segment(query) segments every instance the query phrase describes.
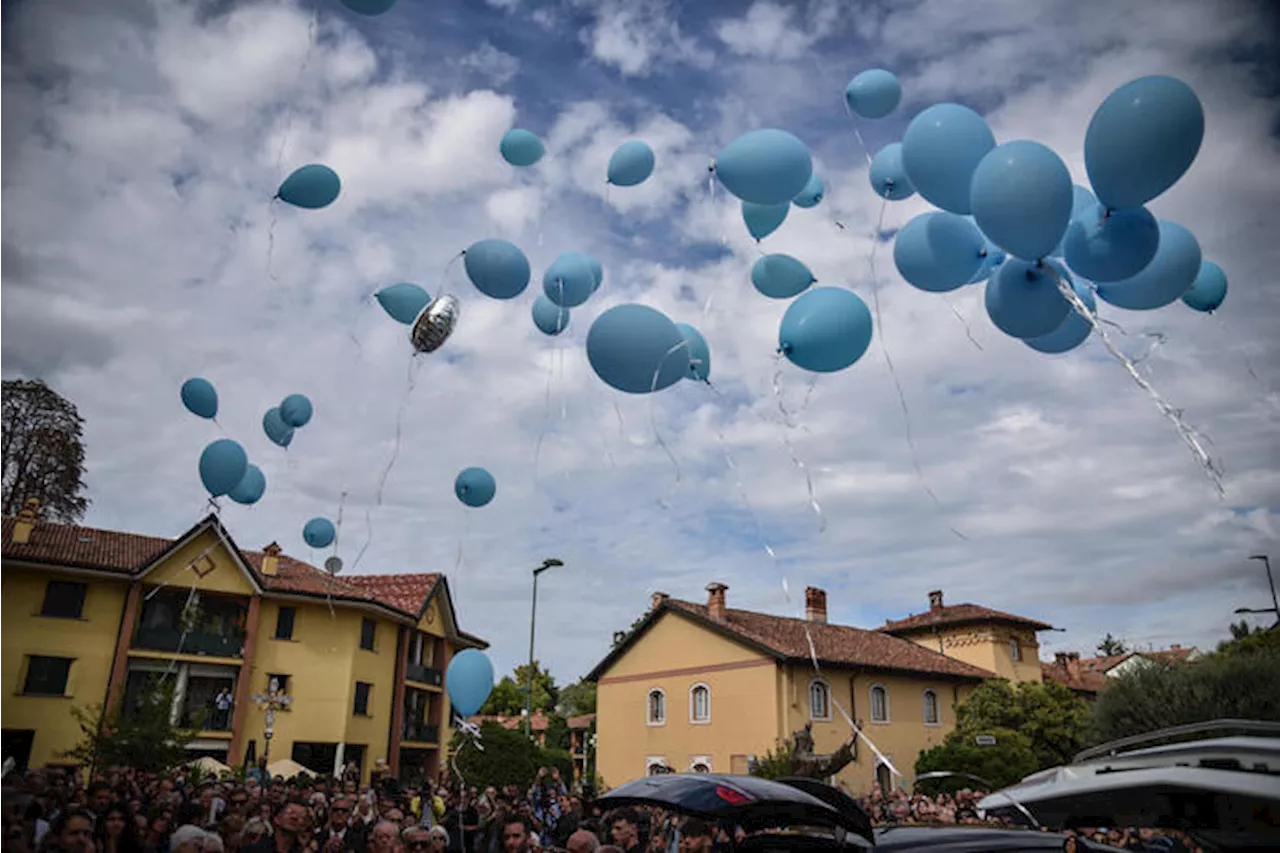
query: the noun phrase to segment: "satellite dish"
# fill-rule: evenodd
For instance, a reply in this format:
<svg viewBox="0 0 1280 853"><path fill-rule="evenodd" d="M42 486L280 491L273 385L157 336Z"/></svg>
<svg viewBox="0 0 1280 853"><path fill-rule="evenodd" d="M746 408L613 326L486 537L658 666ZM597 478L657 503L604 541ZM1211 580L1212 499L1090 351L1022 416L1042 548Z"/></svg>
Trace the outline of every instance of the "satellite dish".
<svg viewBox="0 0 1280 853"><path fill-rule="evenodd" d="M343 565L341 558L337 556L331 556L325 560L324 569L332 575L336 575L341 572Z"/></svg>

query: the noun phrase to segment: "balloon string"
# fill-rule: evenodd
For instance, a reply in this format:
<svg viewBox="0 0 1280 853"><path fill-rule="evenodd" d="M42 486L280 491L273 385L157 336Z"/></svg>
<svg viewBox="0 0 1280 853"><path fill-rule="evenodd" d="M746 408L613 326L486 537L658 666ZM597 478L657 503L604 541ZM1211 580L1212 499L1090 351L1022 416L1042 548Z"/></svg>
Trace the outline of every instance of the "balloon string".
<svg viewBox="0 0 1280 853"><path fill-rule="evenodd" d="M649 391L648 412L651 429L656 443L664 451L671 463L674 473L674 480L671 486L664 496L659 499L659 504L665 509L670 509L670 499L681 483L682 477L680 465L676 457L662 437L658 427L655 410L657 386L666 361L675 353L683 350L688 360L688 342L682 339L679 343L675 344L666 351L655 369Z"/></svg>
<svg viewBox="0 0 1280 853"><path fill-rule="evenodd" d="M562 347L557 349L558 371L558 381L563 390L565 387L565 349ZM562 421L567 420L567 401L568 397L567 393L562 393L560 397L560 417Z"/></svg>
<svg viewBox="0 0 1280 853"><path fill-rule="evenodd" d="M776 368L773 376L772 387L777 407L783 418L781 429L782 438L794 467L798 469L805 478L809 504L818 520L820 534L825 532L828 523L817 498L810 470L800 458L790 438L790 415L785 406L781 388L781 378L782 370L781 363L782 355L778 354L774 356Z"/></svg>
<svg viewBox="0 0 1280 853"><path fill-rule="evenodd" d="M974 347L980 351L984 351L983 347L975 338L968 322L963 315L948 298L946 294L940 294L943 298L944 302L963 327L967 338Z"/></svg>
<svg viewBox="0 0 1280 853"><path fill-rule="evenodd" d="M552 386L554 375L554 352L548 360L546 383L544 398L544 410L541 428L537 437L533 462L534 480L536 486L539 479L539 473L540 455L545 438L550 428L552 391Z"/></svg>
<svg viewBox="0 0 1280 853"><path fill-rule="evenodd" d="M455 576L460 576L464 563L464 542L469 536L469 516L464 508L460 503L459 510L462 514L462 530L459 537L457 547L454 570Z"/></svg>
<svg viewBox="0 0 1280 853"><path fill-rule="evenodd" d="M466 253L464 249L451 258L446 265L442 274L441 281L436 297L432 301L438 300L448 292L449 286L449 279L452 268L457 261L465 257Z"/></svg>
<svg viewBox="0 0 1280 853"><path fill-rule="evenodd" d="M1240 356L1246 371L1263 392L1264 398L1273 408L1280 412L1280 397L1257 373L1247 352L1241 352ZM1225 336L1231 335L1224 319L1215 311L1209 313L1217 317L1220 329Z"/></svg>
<svg viewBox="0 0 1280 853"><path fill-rule="evenodd" d="M267 273L272 282L279 283L279 279L275 273L274 266L275 233L277 222L277 214L276 204L279 199L279 196L274 196L269 203L269 209L270 217L268 230L267 251Z"/></svg>
<svg viewBox="0 0 1280 853"><path fill-rule="evenodd" d="M872 157L861 133L857 118L850 107L846 98L841 98L846 113L851 121L853 133L869 168L872 163Z"/></svg>
<svg viewBox="0 0 1280 853"><path fill-rule="evenodd" d="M1089 323L1111 356L1120 363L1135 383L1148 394L1162 415L1169 420L1221 497L1226 495L1221 472L1201 443L1199 434L1182 418L1182 412L1169 404L1140 372L1136 364L1117 347L1105 330L1104 325L1096 320L1094 312L1090 311L1073 286L1058 274L1053 264L1043 263L1039 266L1053 279L1059 291L1077 313Z"/></svg>

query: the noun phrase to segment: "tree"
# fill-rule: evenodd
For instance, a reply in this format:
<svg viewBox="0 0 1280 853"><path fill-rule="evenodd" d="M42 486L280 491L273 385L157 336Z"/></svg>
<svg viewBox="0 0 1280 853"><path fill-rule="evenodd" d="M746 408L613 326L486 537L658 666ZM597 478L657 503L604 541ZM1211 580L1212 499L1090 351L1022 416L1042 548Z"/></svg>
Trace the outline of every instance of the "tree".
<svg viewBox="0 0 1280 853"><path fill-rule="evenodd" d="M548 749L568 752L571 745L571 733L566 719L562 714L553 713L549 716L548 724L545 734L545 742L544 746Z"/></svg>
<svg viewBox="0 0 1280 853"><path fill-rule="evenodd" d="M1105 656L1124 655L1128 650L1127 646L1109 632L1099 643L1096 648L1097 652L1101 655Z"/></svg>
<svg viewBox="0 0 1280 853"><path fill-rule="evenodd" d="M561 750L544 749L525 737L522 730L508 730L491 720L480 725L480 736L483 750L477 749L462 732L455 733L451 746L460 775L471 785L481 788L490 785L499 786L514 784L525 790L532 784L540 767L557 768L566 784L572 780L573 768L569 754Z"/></svg>
<svg viewBox="0 0 1280 853"><path fill-rule="evenodd" d="M141 772L161 774L185 763L191 759L186 747L196 733L175 727L171 715L174 698L174 680L161 678L148 686L127 709L121 700L110 713L103 714L103 706L75 707L70 710L81 728L81 740L76 746L61 754L82 766L99 768L125 765Z"/></svg>
<svg viewBox="0 0 1280 853"><path fill-rule="evenodd" d="M984 733L995 739L993 745L979 745L975 736L963 737L948 737L943 744L920 753L915 765L915 775L938 771L964 772L985 780L995 789L1013 784L1040 768L1028 738L1015 730L992 728ZM975 780L961 776L927 780L920 783L921 790L931 795L975 787Z"/></svg>
<svg viewBox="0 0 1280 853"><path fill-rule="evenodd" d="M524 708L524 692L521 687L516 685L511 676L504 676L493 688L479 712L484 715L501 715L505 716L518 715Z"/></svg>
<svg viewBox="0 0 1280 853"><path fill-rule="evenodd" d="M74 522L82 518L89 504L84 495L85 452L82 438L84 422L74 405L51 389L43 381L3 380L3 435L2 439L3 473L3 514L17 515L29 498L40 499L42 510L55 521Z"/></svg>
<svg viewBox="0 0 1280 853"><path fill-rule="evenodd" d="M1242 619L1239 623L1230 623L1229 628L1232 637L1232 641L1239 641L1251 635L1255 631L1247 620ZM1226 645L1231 641L1227 641L1222 645Z"/></svg>
<svg viewBox="0 0 1280 853"><path fill-rule="evenodd" d="M526 709L529 669L528 664L522 664L515 667L512 675L504 676L494 687L485 703L479 711L484 715L498 715L511 716L518 715ZM556 707L559 693L553 676L534 661L533 710L550 711Z"/></svg>
<svg viewBox="0 0 1280 853"><path fill-rule="evenodd" d="M788 776L791 772L792 759L794 752L794 745L790 739L782 739L762 757L758 758L750 774L765 779L774 780Z"/></svg>
<svg viewBox="0 0 1280 853"><path fill-rule="evenodd" d="M559 710L567 716L576 716L586 714L596 713L597 697L597 685L593 682L580 680L561 689L559 693Z"/></svg>

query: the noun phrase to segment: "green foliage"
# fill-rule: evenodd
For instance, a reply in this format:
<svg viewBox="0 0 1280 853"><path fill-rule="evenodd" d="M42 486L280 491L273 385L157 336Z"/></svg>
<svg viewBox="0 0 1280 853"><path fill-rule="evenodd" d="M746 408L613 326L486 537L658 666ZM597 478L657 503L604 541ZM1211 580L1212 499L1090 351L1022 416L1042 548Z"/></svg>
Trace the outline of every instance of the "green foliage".
<svg viewBox="0 0 1280 853"><path fill-rule="evenodd" d="M1237 625L1232 625L1233 640L1221 643L1217 650L1217 655L1223 656L1246 655L1261 651L1274 650L1280 648L1280 630L1274 629L1258 629L1250 630L1250 626L1246 622L1242 622ZM1244 630L1239 630L1242 625Z"/></svg>
<svg viewBox="0 0 1280 853"><path fill-rule="evenodd" d="M1128 650L1125 644L1108 632L1095 648L1100 655L1107 656L1125 654Z"/></svg>
<svg viewBox="0 0 1280 853"><path fill-rule="evenodd" d="M504 676L494 687L479 713L486 715L501 715L508 716L517 715L526 708L529 671L528 663L516 667L512 675ZM553 676L535 660L534 664L533 709L549 711L556 707L559 693Z"/></svg>
<svg viewBox="0 0 1280 853"><path fill-rule="evenodd" d="M81 740L75 747L60 754L82 766L100 768L125 765L141 772L163 773L186 763L191 759L186 747L196 734L176 727L170 722L174 695L173 680L164 680L152 685L149 691L140 695L134 707L125 710L121 701L111 713L104 714L102 706L74 707L70 710L81 730Z"/></svg>
<svg viewBox="0 0 1280 853"><path fill-rule="evenodd" d="M468 736L458 732L454 734L451 744L459 771L468 784L478 786L515 784L524 789L533 783L540 767L556 767L567 785L572 779L572 761L567 751L542 748L525 736L522 729L508 730L494 722L484 722L480 728L483 750L477 749Z"/></svg>
<svg viewBox="0 0 1280 853"><path fill-rule="evenodd" d="M783 739L778 742L773 749L769 750L764 756L758 758L751 775L770 780L781 778L791 774L791 764L794 746L790 739Z"/></svg>
<svg viewBox="0 0 1280 853"><path fill-rule="evenodd" d="M570 750L571 736L566 717L557 713L552 713L548 719L548 725L545 735L545 745L547 749L566 751Z"/></svg>
<svg viewBox="0 0 1280 853"><path fill-rule="evenodd" d="M566 716L574 716L595 713L597 704L597 687L596 683L580 680L563 688L559 692L559 709Z"/></svg>
<svg viewBox="0 0 1280 853"><path fill-rule="evenodd" d="M17 515L29 498L39 498L44 519L70 523L82 518L90 502L84 496L85 451L82 438L84 422L74 405L40 380L4 380L2 392L3 426L2 433L3 483L2 504L4 515Z"/></svg>
<svg viewBox="0 0 1280 853"><path fill-rule="evenodd" d="M983 732L996 738L995 746L977 746L976 735L957 737L954 732L942 745L921 752L915 764L916 776L933 771L944 771L968 773L988 781L994 789L1015 783L1040 768L1032 747L1031 739L1019 732L1003 728L990 728ZM943 792L954 792L964 788L981 787L981 783L963 776L921 781L920 790L931 795Z"/></svg>
<svg viewBox="0 0 1280 853"><path fill-rule="evenodd" d="M479 713L485 715L502 715L507 716L518 715L524 707L524 693L510 676L504 676L495 685Z"/></svg>

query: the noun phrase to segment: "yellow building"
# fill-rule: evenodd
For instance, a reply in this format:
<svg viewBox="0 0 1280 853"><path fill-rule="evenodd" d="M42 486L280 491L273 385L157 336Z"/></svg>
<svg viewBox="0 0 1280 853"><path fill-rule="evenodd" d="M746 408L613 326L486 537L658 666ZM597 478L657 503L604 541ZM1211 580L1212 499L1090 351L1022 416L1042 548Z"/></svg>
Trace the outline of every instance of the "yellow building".
<svg viewBox="0 0 1280 853"><path fill-rule="evenodd" d="M404 781L438 771L451 715L442 673L455 650L488 644L459 630L446 579L438 574L334 576L282 554L274 542L259 552L242 551L212 514L175 540L39 521L39 503L32 500L17 518L3 518L3 754L21 766L54 764L81 736L70 709L75 706L131 707L156 679L173 679L175 722L199 733L188 749L233 765L264 758L290 758L319 773L330 773L355 760L366 780L373 765L383 761ZM276 713L269 744L263 698L273 684L292 703Z"/></svg>
<svg viewBox="0 0 1280 853"><path fill-rule="evenodd" d="M873 783L910 785L918 752L939 744L955 726L955 708L982 680L996 677L995 667L981 667L885 632L828 624L825 591L807 588L805 620L727 608L726 585L712 583L705 604L676 600L656 592L647 617L586 677L597 683L597 770L606 785L613 786L666 767L676 771L747 773L754 761L797 730L811 724L816 753L831 753L850 737L849 714L903 778L894 781L890 768L861 742L856 747L855 760L838 775L837 782L854 793L867 792Z"/></svg>

